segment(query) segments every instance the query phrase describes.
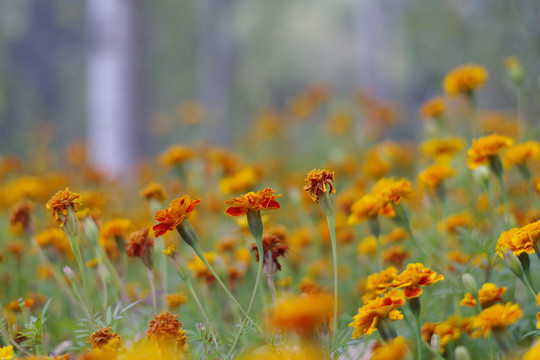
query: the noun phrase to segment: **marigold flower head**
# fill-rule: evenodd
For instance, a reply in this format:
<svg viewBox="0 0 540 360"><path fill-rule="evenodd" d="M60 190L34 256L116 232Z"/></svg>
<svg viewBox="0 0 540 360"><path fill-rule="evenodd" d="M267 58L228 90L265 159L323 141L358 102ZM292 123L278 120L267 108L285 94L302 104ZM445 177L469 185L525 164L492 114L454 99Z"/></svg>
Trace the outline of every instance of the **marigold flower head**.
<svg viewBox="0 0 540 360"><path fill-rule="evenodd" d="M540 143L536 141L528 141L524 143L516 144L508 149L504 156L503 161L504 165L508 167L515 165L524 165L529 161L533 159L537 159L540 155Z"/></svg>
<svg viewBox="0 0 540 360"><path fill-rule="evenodd" d="M117 218L106 222L102 224L99 230L100 237L108 239L108 238L112 238L116 239L124 237L127 233L131 225L131 220L123 218Z"/></svg>
<svg viewBox="0 0 540 360"><path fill-rule="evenodd" d="M356 339L365 334L372 334L377 328L377 323L380 319L387 318L393 321L399 320L403 318L403 314L397 309L405 303L405 297L403 292L399 290L391 290L382 297L377 297L369 301L365 305L358 309L358 314L354 316L353 321L349 326L354 328L353 334L353 338Z"/></svg>
<svg viewBox="0 0 540 360"><path fill-rule="evenodd" d="M441 353L445 353L446 345L451 341L460 338L461 332L459 327L454 321L450 320L443 322L437 323L427 322L423 325L421 331L422 337L426 342L430 343L431 339L433 335L438 335L440 340L441 349Z"/></svg>
<svg viewBox="0 0 540 360"><path fill-rule="evenodd" d="M393 207L387 205L383 197L377 194L370 193L363 196L352 205L351 210L351 214L348 219L348 224L357 224L362 222L368 219L377 217L379 215L384 215L390 217L396 216Z"/></svg>
<svg viewBox="0 0 540 360"><path fill-rule="evenodd" d="M488 164L490 157L498 156L503 150L513 145L514 140L504 135L492 134L477 139L473 139L471 148L467 152L467 164L471 169L475 169L481 165Z"/></svg>
<svg viewBox="0 0 540 360"><path fill-rule="evenodd" d="M163 250L162 253L167 256L175 256L173 255L177 254L177 250L175 244L171 244L167 249Z"/></svg>
<svg viewBox="0 0 540 360"><path fill-rule="evenodd" d="M439 119L444 113L446 109L446 105L442 97L438 96L431 99L425 102L420 109L419 114L421 119Z"/></svg>
<svg viewBox="0 0 540 360"><path fill-rule="evenodd" d="M187 298L184 293L180 292L176 293L166 294L166 301L169 309L175 309L177 308L181 305L185 304L187 300Z"/></svg>
<svg viewBox="0 0 540 360"><path fill-rule="evenodd" d="M525 353L522 358L522 360L536 360L540 358L540 341L536 341Z"/></svg>
<svg viewBox="0 0 540 360"><path fill-rule="evenodd" d="M119 347L120 343L119 341L121 336L111 331L111 327L105 327L103 328L98 328L91 336L87 338L87 343L90 344L92 349L102 348L114 340L118 340L117 344Z"/></svg>
<svg viewBox="0 0 540 360"><path fill-rule="evenodd" d="M165 200L167 196L165 191L162 185L159 184L154 182L152 182L144 188L141 192L140 195L146 199L149 200L153 199L157 200L161 202Z"/></svg>
<svg viewBox="0 0 540 360"><path fill-rule="evenodd" d="M14 355L13 346L11 345L6 346L0 347L0 359L3 360L9 360L13 359Z"/></svg>
<svg viewBox="0 0 540 360"><path fill-rule="evenodd" d="M455 68L447 73L443 82L443 86L446 93L450 95L469 94L475 90L482 87L488 76L487 70L482 66L474 64L467 64Z"/></svg>
<svg viewBox="0 0 540 360"><path fill-rule="evenodd" d="M321 192L330 194L336 192L334 185L334 172L329 172L324 169L313 169L307 174L307 178L305 179L306 185L304 186L304 190L309 192L311 199L318 202Z"/></svg>
<svg viewBox="0 0 540 360"><path fill-rule="evenodd" d="M407 179L381 178L374 186L372 192L374 194L381 197L386 202L394 204L398 204L402 199L406 199L411 197L413 191L411 187L411 183Z"/></svg>
<svg viewBox="0 0 540 360"><path fill-rule="evenodd" d="M375 347L371 360L402 360L407 359L410 352L410 350L407 344L407 340L402 336L399 336L381 345Z"/></svg>
<svg viewBox="0 0 540 360"><path fill-rule="evenodd" d="M187 147L178 145L171 146L164 152L159 155L159 163L163 166L173 166L181 164L194 157L195 157L195 151Z"/></svg>
<svg viewBox="0 0 540 360"><path fill-rule="evenodd" d="M184 195L184 196L173 201L167 209L157 211L154 216L154 220L159 223L153 226L154 236L159 237L169 231L173 231L183 220L189 217L195 208L201 201L201 199L191 200L188 195Z"/></svg>
<svg viewBox="0 0 540 360"><path fill-rule="evenodd" d="M273 270L281 270L281 265L279 262L278 257L284 257L289 247L283 243L282 238L275 234L271 233L269 234L265 234L262 239L263 244L264 264L276 268ZM260 262L257 244L253 242L251 250L256 253L256 260ZM272 264L268 264L269 262Z"/></svg>
<svg viewBox="0 0 540 360"><path fill-rule="evenodd" d="M506 327L515 323L518 319L522 317L523 313L519 305L509 302L505 304L496 304L483 310L481 313L476 316L473 325L477 329L473 334L474 337L478 337L482 336L486 337L490 334L492 330Z"/></svg>
<svg viewBox="0 0 540 360"><path fill-rule="evenodd" d="M392 281L398 274L398 270L395 267L391 266L380 272L372 274L367 277L365 288L366 292L375 294L377 296L385 292L389 288Z"/></svg>
<svg viewBox="0 0 540 360"><path fill-rule="evenodd" d="M463 149L465 145L463 139L455 137L450 137L448 138L437 138L424 141L420 145L420 149L422 153L425 157L432 158L436 160L446 160L453 157Z"/></svg>
<svg viewBox="0 0 540 360"><path fill-rule="evenodd" d="M505 287L498 288L495 284L491 283L485 283L482 287L478 292L478 297L481 307L484 308L490 307L494 303L498 301L502 302L503 301L500 296L506 292L507 288ZM464 306L468 306L475 307L477 304L476 299L470 293L466 293L464 299L461 300L460 304Z"/></svg>
<svg viewBox="0 0 540 360"><path fill-rule="evenodd" d="M511 249L515 255L519 255L519 253L524 252L531 253L534 251L534 247L540 238L540 221L536 221L520 228L514 232L510 240L513 246Z"/></svg>
<svg viewBox="0 0 540 360"><path fill-rule="evenodd" d="M301 336L309 337L314 334L318 327L326 325L331 319L333 315L333 296L325 293L308 293L297 297L290 297L282 299L275 304L270 310L268 317L269 324L274 328L286 331L295 332Z"/></svg>
<svg viewBox="0 0 540 360"><path fill-rule="evenodd" d="M220 191L224 194L230 194L235 193L242 192L247 190L256 184L260 176L259 171L255 168L250 166L246 166L231 174L220 179L219 185Z"/></svg>
<svg viewBox="0 0 540 360"><path fill-rule="evenodd" d="M397 266L397 267L401 267L406 259L410 257L410 252L405 250L405 248L401 245L396 245L391 247L390 247L383 252L383 262L386 264L393 264Z"/></svg>
<svg viewBox="0 0 540 360"><path fill-rule="evenodd" d="M167 310L157 315L153 315L153 319L149 323L149 328L146 333L146 337L157 342L158 344L164 342L175 342L179 340L185 342L185 334L181 328L183 324L178 320L178 316L170 314Z"/></svg>
<svg viewBox="0 0 540 360"><path fill-rule="evenodd" d="M144 228L140 230L132 233L126 238L126 242L125 247L127 251L128 256L142 258L145 251L150 251L154 244L154 240L148 236L149 230L150 229Z"/></svg>
<svg viewBox="0 0 540 360"><path fill-rule="evenodd" d="M405 296L409 299L417 297L421 295L423 291L421 287L433 284L440 281L444 280L444 275L438 275L432 270L428 268L424 268L423 264L419 263L414 264L408 264L406 269L394 279L391 285L393 287L404 289Z"/></svg>
<svg viewBox="0 0 540 360"><path fill-rule="evenodd" d="M445 219L444 224L446 231L453 235L458 234L460 229L467 228L471 226L473 221L473 217L469 214L465 212L460 213L452 214Z"/></svg>
<svg viewBox="0 0 540 360"><path fill-rule="evenodd" d="M250 192L242 196L225 201L225 204L230 205L226 210L226 213L232 216L244 216L249 210L258 211L268 209L280 209L280 204L275 200L282 195L274 195L275 191L268 188L257 192Z"/></svg>
<svg viewBox="0 0 540 360"><path fill-rule="evenodd" d="M80 195L76 193L71 192L69 188L64 189L66 190L59 190L46 204L47 209L51 210L55 219L62 225L66 224L67 219L68 209L70 208L75 212L82 204L79 199Z"/></svg>
<svg viewBox="0 0 540 360"><path fill-rule="evenodd" d="M419 173L417 178L420 185L429 188L435 188L441 184L443 180L456 175L455 170L446 165L435 164L429 167L423 171Z"/></svg>

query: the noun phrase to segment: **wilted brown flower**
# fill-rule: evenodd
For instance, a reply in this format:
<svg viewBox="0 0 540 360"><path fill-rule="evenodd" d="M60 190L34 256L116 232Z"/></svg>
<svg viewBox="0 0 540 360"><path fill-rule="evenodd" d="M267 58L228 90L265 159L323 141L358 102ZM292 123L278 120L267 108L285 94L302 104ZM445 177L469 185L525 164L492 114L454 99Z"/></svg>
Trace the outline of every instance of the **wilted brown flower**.
<svg viewBox="0 0 540 360"><path fill-rule="evenodd" d="M83 204L79 201L80 195L76 193L71 192L69 188L64 189L66 190L60 190L48 201L46 205L47 209L51 210L55 219L62 225L66 223L68 211L69 207L74 211Z"/></svg>
<svg viewBox="0 0 540 360"><path fill-rule="evenodd" d="M308 184L304 186L304 190L309 192L310 196L313 201L318 201L321 192L335 193L336 192L335 188L333 184L334 180L334 172L329 172L324 169L314 169L309 172L305 181Z"/></svg>
<svg viewBox="0 0 540 360"><path fill-rule="evenodd" d="M273 266L278 270L281 270L281 265L278 260L279 255L280 256L284 257L287 250L288 250L288 246L284 245L281 238L275 234L271 233L263 236L263 244L264 264L270 265L269 262L272 262ZM257 251L257 244L253 242L252 247L252 251L256 251L256 257L257 261L260 261L259 257L259 253Z"/></svg>

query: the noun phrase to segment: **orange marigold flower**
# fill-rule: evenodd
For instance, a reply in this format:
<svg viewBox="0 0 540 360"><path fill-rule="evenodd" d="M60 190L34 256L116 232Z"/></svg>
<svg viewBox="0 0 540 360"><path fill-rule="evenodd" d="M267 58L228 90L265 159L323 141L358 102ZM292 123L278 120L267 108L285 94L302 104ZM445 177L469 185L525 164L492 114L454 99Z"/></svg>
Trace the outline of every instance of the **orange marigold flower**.
<svg viewBox="0 0 540 360"><path fill-rule="evenodd" d="M159 201L163 201L165 200L167 196L163 186L154 182L152 182L148 185L141 191L140 195L146 199L149 200L154 199Z"/></svg>
<svg viewBox="0 0 540 360"><path fill-rule="evenodd" d="M498 301L502 302L503 301L500 296L506 292L507 288L505 287L498 288L495 284L491 283L485 283L482 287L478 292L478 297L480 304L482 308L486 308L492 306L494 302ZM477 304L476 300L473 295L467 292L465 295L464 299L461 300L460 304L464 306L468 306L475 307Z"/></svg>
<svg viewBox="0 0 540 360"><path fill-rule="evenodd" d="M181 329L182 323L178 320L178 316L170 314L167 310L157 315L153 315L153 319L149 323L149 328L146 333L146 337L159 343L171 341L175 342L181 337L185 339L185 335Z"/></svg>
<svg viewBox="0 0 540 360"><path fill-rule="evenodd" d="M467 165L472 169L474 169L481 165L489 163L491 157L496 157L505 149L513 145L514 140L504 135L492 134L477 139L473 139L471 148L467 152Z"/></svg>
<svg viewBox="0 0 540 360"><path fill-rule="evenodd" d="M119 347L120 343L120 335L114 332L112 332L110 327L105 327L103 328L98 328L92 335L87 338L87 343L90 344L92 349L96 349L101 348L105 346L111 342L111 341L116 339Z"/></svg>
<svg viewBox="0 0 540 360"><path fill-rule="evenodd" d="M446 105L442 97L438 96L431 99L425 102L420 109L419 114L421 119L439 119L444 113L446 109Z"/></svg>
<svg viewBox="0 0 540 360"><path fill-rule="evenodd" d="M451 234L458 234L460 229L470 227L473 221L473 217L469 214L465 212L461 212L463 213L458 213L449 215L446 219L444 223L447 232ZM440 226L444 226L441 223Z"/></svg>
<svg viewBox="0 0 540 360"><path fill-rule="evenodd" d="M51 210L55 219L62 225L64 225L67 219L68 209L70 208L75 212L82 204L79 199L80 195L76 193L71 192L69 188L64 189L66 190L59 190L46 204L47 209Z"/></svg>
<svg viewBox="0 0 540 360"><path fill-rule="evenodd" d="M169 231L173 231L183 220L189 217L195 208L201 201L201 199L191 200L188 195L184 195L184 196L173 201L167 209L157 211L154 216L154 220L159 223L153 226L154 236L159 237Z"/></svg>
<svg viewBox="0 0 540 360"><path fill-rule="evenodd" d="M166 297L166 301L169 308L170 309L175 309L179 307L181 305L185 304L187 300L187 298L184 293L180 292L179 293L175 293L167 294Z"/></svg>
<svg viewBox="0 0 540 360"><path fill-rule="evenodd" d="M348 219L348 224L356 224L361 223L366 220L370 218L374 218L380 215L384 215L390 217L394 217L395 213L392 206L388 206L383 197L376 194L366 194L354 203L351 208L351 214Z"/></svg>
<svg viewBox="0 0 540 360"><path fill-rule="evenodd" d="M523 252L532 253L536 244L540 238L540 221L536 221L520 228L515 232L510 240L513 246L514 254Z"/></svg>
<svg viewBox="0 0 540 360"><path fill-rule="evenodd" d="M522 358L522 360L536 360L540 358L540 341L536 341L536 342L532 344L530 348L525 352Z"/></svg>
<svg viewBox="0 0 540 360"><path fill-rule="evenodd" d="M314 334L318 327L328 324L332 317L333 311L333 296L323 293L308 293L301 296L285 298L277 302L271 309L268 316L268 320L271 327L281 330L295 332L301 336L309 337Z"/></svg>
<svg viewBox="0 0 540 360"><path fill-rule="evenodd" d="M486 337L490 334L492 330L496 330L511 325L521 318L523 313L519 305L509 302L505 304L497 304L485 309L479 314L476 317L473 324L476 330L473 334L474 337L478 337L482 336Z"/></svg>
<svg viewBox="0 0 540 360"><path fill-rule="evenodd" d="M540 155L540 143L536 141L528 141L524 143L517 144L509 148L504 157L503 160L504 165L508 167L515 165L525 165L529 161L533 159L537 159Z"/></svg>
<svg viewBox="0 0 540 360"><path fill-rule="evenodd" d="M403 292L398 290L391 290L382 297L377 297L369 301L365 305L358 309L358 314L353 317L353 322L348 325L354 328L353 334L353 338L356 339L365 334L372 334L377 328L377 322L382 319L389 319L393 321L399 320L403 318L403 314L397 309L405 303L405 297Z"/></svg>
<svg viewBox="0 0 540 360"><path fill-rule="evenodd" d="M410 252L406 251L402 245L398 245L387 248L383 253L383 262L386 264L393 264L399 267L401 267L404 261L410 256Z"/></svg>
<svg viewBox="0 0 540 360"><path fill-rule="evenodd" d="M488 77L488 73L485 67L474 64L467 64L455 68L447 73L443 82L443 86L446 93L450 95L469 94L475 90L482 87Z"/></svg>
<svg viewBox="0 0 540 360"><path fill-rule="evenodd" d="M276 192L266 187L265 189L257 192L250 192L242 196L225 201L225 204L230 205L226 210L226 213L232 216L243 216L250 210L257 211L267 209L280 209L280 204L275 200L282 195L272 195Z"/></svg>
<svg viewBox="0 0 540 360"><path fill-rule="evenodd" d="M307 174L307 178L305 179L306 185L304 186L304 190L309 192L311 199L318 202L321 192L330 194L337 192L333 184L334 180L334 172L329 172L324 169L313 169Z"/></svg>
<svg viewBox="0 0 540 360"><path fill-rule="evenodd" d="M262 239L263 244L264 264L268 264L267 266L275 267L274 271L275 270L281 270L281 265L279 262L278 257L280 256L284 257L288 249L288 246L284 245L281 237L280 237L275 234L271 233L272 234L265 234ZM260 261L259 256L257 244L253 242L251 251L255 251L256 257L257 262Z"/></svg>
<svg viewBox="0 0 540 360"><path fill-rule="evenodd" d="M159 161L162 166L173 166L178 165L194 157L195 157L195 151L187 147L178 145L171 146L164 152L159 155Z"/></svg>
<svg viewBox="0 0 540 360"><path fill-rule="evenodd" d="M438 335L440 340L441 349L441 353L445 353L446 346L451 340L455 340L459 338L461 334L460 328L457 325L453 319L449 319L448 321L437 323L426 322L422 327L421 331L422 337L426 342L430 343L432 335Z"/></svg>
<svg viewBox="0 0 540 360"><path fill-rule="evenodd" d="M420 185L429 188L436 188L441 184L443 180L456 175L455 170L446 165L435 164L429 167L423 171L418 174L417 178Z"/></svg>
<svg viewBox="0 0 540 360"><path fill-rule="evenodd" d="M381 345L375 347L371 360L403 360L408 358L410 351L406 340L403 336L399 336Z"/></svg>
<svg viewBox="0 0 540 360"><path fill-rule="evenodd" d="M394 279L391 285L392 287L403 288L406 298L409 299L417 297L421 295L423 291L421 287L433 284L440 281L444 280L444 275L438 275L432 270L428 268L424 268L424 265L420 263L408 264L406 269Z"/></svg>

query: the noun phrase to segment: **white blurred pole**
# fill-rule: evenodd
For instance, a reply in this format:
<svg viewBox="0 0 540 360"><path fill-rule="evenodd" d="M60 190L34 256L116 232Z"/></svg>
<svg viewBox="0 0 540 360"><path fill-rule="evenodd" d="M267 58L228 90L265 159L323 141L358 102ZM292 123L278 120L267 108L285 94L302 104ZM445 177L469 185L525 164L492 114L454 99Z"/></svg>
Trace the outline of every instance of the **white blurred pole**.
<svg viewBox="0 0 540 360"><path fill-rule="evenodd" d="M137 48L138 44L137 19L136 7L139 1L129 0L87 0L87 10L89 49L86 66L87 70L87 137L91 164L111 177L116 177L130 172L139 152L142 117L138 95L140 87L139 81Z"/></svg>

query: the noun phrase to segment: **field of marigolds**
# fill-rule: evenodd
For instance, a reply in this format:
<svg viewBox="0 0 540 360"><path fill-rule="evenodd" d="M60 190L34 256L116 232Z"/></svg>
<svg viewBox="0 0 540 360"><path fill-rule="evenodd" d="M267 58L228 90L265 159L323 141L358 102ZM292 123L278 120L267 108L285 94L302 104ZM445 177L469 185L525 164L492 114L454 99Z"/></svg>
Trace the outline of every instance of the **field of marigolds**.
<svg viewBox="0 0 540 360"><path fill-rule="evenodd" d="M399 109L363 91L341 99L323 85L314 85L289 100L287 107L260 111L243 145L231 151L202 144L165 146L157 157L140 166L130 181L109 181L87 163L84 143L73 143L60 155L47 146L36 150L39 155L26 160L5 153L0 160L0 359L114 360L157 359L462 359L540 359L540 243L540 145L535 115L522 116L524 71L517 57L504 60L510 85L515 89L516 107L509 114L478 108L476 99L491 74L482 65L468 64L451 69L441 81L441 90L417 109L423 125L416 142L384 139L399 120ZM316 141L311 159L318 160L314 166L295 154ZM318 133L315 139L296 141L308 129Z"/></svg>

